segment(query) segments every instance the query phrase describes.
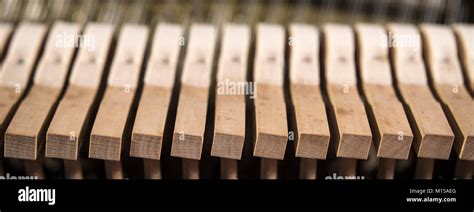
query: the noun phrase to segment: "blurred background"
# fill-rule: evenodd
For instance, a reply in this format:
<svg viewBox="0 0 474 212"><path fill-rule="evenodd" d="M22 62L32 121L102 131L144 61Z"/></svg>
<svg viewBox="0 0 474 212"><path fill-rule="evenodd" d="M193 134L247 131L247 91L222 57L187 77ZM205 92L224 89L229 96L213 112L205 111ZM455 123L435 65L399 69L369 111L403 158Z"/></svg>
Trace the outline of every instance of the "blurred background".
<svg viewBox="0 0 474 212"><path fill-rule="evenodd" d="M293 21L305 22L317 24L327 22L340 22L344 23L361 22L406 22L413 23L428 22L449 24L455 22L474 22L474 17L471 13L474 9L474 1L470 0L312 0L186 0L0 0L0 22L17 22L24 20L42 22L51 22L58 19L79 22L96 21L113 22L119 25L124 22L139 22L151 24L161 21L175 22L186 24L193 22L212 22L219 24L227 21L253 23L261 21L276 22L283 24Z"/></svg>

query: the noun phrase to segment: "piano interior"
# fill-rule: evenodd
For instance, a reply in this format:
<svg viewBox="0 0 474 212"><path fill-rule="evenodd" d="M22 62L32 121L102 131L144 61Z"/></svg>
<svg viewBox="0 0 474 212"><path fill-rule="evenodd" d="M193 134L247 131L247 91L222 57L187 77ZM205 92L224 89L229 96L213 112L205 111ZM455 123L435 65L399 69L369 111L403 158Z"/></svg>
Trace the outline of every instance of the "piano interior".
<svg viewBox="0 0 474 212"><path fill-rule="evenodd" d="M0 0L0 175L31 176L38 179L350 179L470 179L474 176L474 1L463 0L200 0Z"/></svg>

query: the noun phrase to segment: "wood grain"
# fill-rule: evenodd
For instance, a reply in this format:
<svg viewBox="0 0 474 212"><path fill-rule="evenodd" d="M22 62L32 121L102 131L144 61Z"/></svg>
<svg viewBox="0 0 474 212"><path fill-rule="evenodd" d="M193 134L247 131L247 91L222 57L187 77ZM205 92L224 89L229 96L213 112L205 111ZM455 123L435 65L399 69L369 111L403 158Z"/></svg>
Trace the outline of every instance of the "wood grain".
<svg viewBox="0 0 474 212"><path fill-rule="evenodd" d="M57 109L47 133L46 152L46 157L74 160L78 159L79 150L85 136L83 131L88 121L99 87L112 38L112 25L91 23L86 26L84 36L91 36L96 38L97 44L94 51L80 50L73 68L71 76L69 80L70 84L66 92ZM84 82L86 76L82 77L84 73L87 74L89 82Z"/></svg>
<svg viewBox="0 0 474 212"><path fill-rule="evenodd" d="M176 25L160 24L157 27L153 41L152 55L148 62L148 67L146 71L145 83L144 87L138 108L134 126L132 133L132 140L130 152L130 156L158 160L160 159L164 131L175 77L180 49L180 45L179 41L182 35L182 28Z"/></svg>
<svg viewBox="0 0 474 212"><path fill-rule="evenodd" d="M35 160L38 158L39 152L42 148L45 140L42 138L40 133L45 129L45 121L48 117L56 99L60 93L59 89L35 85L29 93L25 100L20 105L5 133L5 157L23 159Z"/></svg>
<svg viewBox="0 0 474 212"><path fill-rule="evenodd" d="M91 142L89 150L89 157L98 159L120 161L122 144L122 136L128 119L129 113L134 96L134 90L130 92L125 92L123 88L109 87L106 91L99 108L97 116L91 134Z"/></svg>
<svg viewBox="0 0 474 212"><path fill-rule="evenodd" d="M454 136L447 119L439 102L435 99L428 86L428 79L421 52L422 44L419 32L415 26L404 24L389 24L387 27L390 33L394 35L402 35L415 38L411 45L399 47L395 46L391 49L395 75L398 81L399 90L404 101L412 117L411 123L415 130L416 138L413 143L413 147L418 157L416 177L421 178L431 178L434 170L434 159L447 159L450 154Z"/></svg>
<svg viewBox="0 0 474 212"><path fill-rule="evenodd" d="M340 163L339 172L344 175L353 176L356 174L356 159L367 160L372 141L372 135L368 121L364 105L361 100L356 86L356 76L354 55L355 49L354 35L350 27L345 25L329 24L323 25L325 48L325 62L328 95L333 108L337 126L337 133L336 156L340 158Z"/></svg>
<svg viewBox="0 0 474 212"><path fill-rule="evenodd" d="M5 133L5 157L34 160L38 159L38 155L44 144L45 140L44 135L50 119L51 114L54 113L54 106L58 100L59 95L65 82L65 77L68 72L69 66L72 61L72 57L74 52L74 46L56 46L56 40L58 35L68 34L75 35L79 33L80 29L79 25L59 22L54 24L49 36L47 44L36 74L34 79L34 84L30 91L19 107L10 124Z"/></svg>
<svg viewBox="0 0 474 212"><path fill-rule="evenodd" d="M289 87L292 94L292 99L295 109L295 113L298 130L298 138L295 143L296 147L296 156L313 159L319 159L323 160L326 159L329 143L330 136L327 117L324 103L323 103L319 87L299 85L293 85Z"/></svg>
<svg viewBox="0 0 474 212"><path fill-rule="evenodd" d="M277 160L283 160L285 153L288 140L288 130L287 123L286 108L283 89L285 37L284 30L282 26L270 24L258 24L257 28L256 49L256 54L254 64L254 79L257 86L257 94L254 100L256 127L256 139L254 145L254 156L261 157L261 178L266 179L277 179Z"/></svg>
<svg viewBox="0 0 474 212"><path fill-rule="evenodd" d="M153 42L152 50L145 75L145 82L138 108L132 133L130 156L135 157L144 158L145 176L150 179L157 179L161 178L160 161L152 161L155 160L160 160L164 132L174 84L178 60L180 52L180 40L182 37L183 30L180 26L162 23L157 26Z"/></svg>
<svg viewBox="0 0 474 212"><path fill-rule="evenodd" d="M9 38L10 38L12 31L12 27L10 24L6 23L0 23L0 75L3 69L3 57L6 51L5 47ZM0 175L4 175L3 164L2 157L3 159L3 154L0 154ZM3 140L3 136L0 135L0 152L3 152L3 144L2 146ZM3 134L3 130L1 128L2 124L0 122L0 134ZM2 95L2 99L3 101L3 97Z"/></svg>
<svg viewBox="0 0 474 212"><path fill-rule="evenodd" d="M132 135L132 142L130 152L130 156L158 160L161 158L161 151L163 139L163 135L169 106L169 102L171 98L172 90L169 88L145 86L142 92L142 97L141 97Z"/></svg>
<svg viewBox="0 0 474 212"><path fill-rule="evenodd" d="M89 38L93 37L96 41L93 51L85 48L80 49L76 58L69 81L69 85L54 114L46 135L45 156L52 158L64 159L65 176L74 179L80 179L83 177L82 170L82 163L80 157L80 150L87 136L85 132L89 127L91 113L98 107L96 98L104 70L113 34L113 27L108 24L88 23L85 27L83 36Z"/></svg>
<svg viewBox="0 0 474 212"><path fill-rule="evenodd" d="M239 160L241 159L245 136L245 97L241 95L228 95L224 94L222 95L217 95L216 100L215 129L214 136L214 140L211 151L211 155L224 158Z"/></svg>
<svg viewBox="0 0 474 212"><path fill-rule="evenodd" d="M65 95L61 101L58 107L47 132L46 143L46 157L73 160L79 160L79 152L85 138L84 131L85 125L87 124L90 117L90 110L96 96L97 90L90 88L86 88L74 85L68 87Z"/></svg>
<svg viewBox="0 0 474 212"><path fill-rule="evenodd" d="M173 139L172 151L171 155L177 157L199 160L201 156L203 144L203 136L205 128L205 123L207 110L208 96L208 88L200 88L185 86L183 86L180 93L179 105L183 106L178 106L177 115Z"/></svg>
<svg viewBox="0 0 474 212"><path fill-rule="evenodd" d="M258 94L254 101L256 114L256 123L257 137L255 143L254 156L274 159L283 160L288 136L286 117L286 107L284 103L284 98L282 88L278 86L273 86L257 84Z"/></svg>
<svg viewBox="0 0 474 212"><path fill-rule="evenodd" d="M106 165L111 168L109 176L113 178L120 178L124 175L119 174L121 166L119 162L121 158L122 145L126 142L123 137L125 128L128 121L131 107L135 95L146 47L148 34L148 27L140 25L127 24L122 28L110 73L105 93L100 105L90 136L89 157L98 159L107 160Z"/></svg>
<svg viewBox="0 0 474 212"><path fill-rule="evenodd" d="M446 114L456 136L453 147L457 154L460 160L465 160L474 161L474 114L470 112L474 107L474 103L465 86L463 86L464 81L460 64L457 55L457 50L455 38L453 31L449 28L444 26L426 24L421 26L421 31L426 44L424 49L427 61L433 81L435 91L446 108Z"/></svg>
<svg viewBox="0 0 474 212"><path fill-rule="evenodd" d="M395 170L394 162L382 162L385 160L408 159L409 153L413 138L413 134L403 107L401 103L396 96L391 75L390 65L388 55L388 46L383 46L373 41L388 36L384 29L381 25L371 24L356 24L355 29L357 34L359 51L359 62L363 84L363 89L369 105L371 109L378 135L375 140L377 148L377 156L382 163L388 166L379 167L378 172L383 172L378 176L393 178Z"/></svg>
<svg viewBox="0 0 474 212"><path fill-rule="evenodd" d="M290 25L290 35L292 39L290 59L290 91L295 112L297 132L297 138L295 142L295 153L296 157L301 157L300 168L300 178L309 179L316 179L316 167L317 159L326 159L329 146L329 141L330 137L325 105L322 99L319 82L319 38L318 31L313 27L309 25L297 24Z"/></svg>
<svg viewBox="0 0 474 212"><path fill-rule="evenodd" d="M209 92L209 88L211 81L212 66L217 36L217 32L215 27L211 25L201 24L192 24L190 31L189 44L186 55L183 72L181 80L182 85L180 93L171 150L171 156L183 158L183 177L187 179L195 179L199 178L199 161L201 157L204 140L204 134L206 122Z"/></svg>
<svg viewBox="0 0 474 212"><path fill-rule="evenodd" d="M448 159L451 151L454 135L449 125L449 124L440 104L435 100L429 88L425 85L420 85L400 84L400 90L412 113L420 134L420 139L413 144L418 157L438 159Z"/></svg>
<svg viewBox="0 0 474 212"><path fill-rule="evenodd" d="M217 76L215 120L214 137L211 149L211 156L221 157L221 178L226 179L237 179L237 160L241 159L245 139L246 123L245 119L246 113L245 96L253 94L244 92L251 88L247 81L247 68L248 54L250 46L250 28L244 25L230 24L226 24L224 28Z"/></svg>
<svg viewBox="0 0 474 212"><path fill-rule="evenodd" d="M474 33L474 24L456 24L452 26L456 35L458 47L462 64L464 68L464 72L467 79L467 85L470 90L472 96L474 93L474 39L473 41Z"/></svg>
<svg viewBox="0 0 474 212"><path fill-rule="evenodd" d="M27 84L21 84L21 82L28 82L33 68L39 54L39 51L46 33L46 26L38 24L26 23L20 23L16 30L16 34L12 37L8 53L2 65L2 71L0 74L0 95L2 102L0 105L0 128L2 132L6 129L6 122L12 114L12 110L24 93Z"/></svg>
<svg viewBox="0 0 474 212"><path fill-rule="evenodd" d="M0 81L0 85L3 87L18 87L20 91L24 90L27 86L31 75L33 66L36 62L36 58L40 52L41 45L46 32L46 26L39 24L28 23L26 22L20 24L17 29L17 31L11 42L10 50L5 61ZM26 43L25 40L31 41Z"/></svg>
<svg viewBox="0 0 474 212"><path fill-rule="evenodd" d="M3 59L4 51L4 49L7 43L8 38L9 39L12 32L12 27L10 24L6 23L0 23L0 59ZM2 69L1 68L1 64L0 67L0 73Z"/></svg>

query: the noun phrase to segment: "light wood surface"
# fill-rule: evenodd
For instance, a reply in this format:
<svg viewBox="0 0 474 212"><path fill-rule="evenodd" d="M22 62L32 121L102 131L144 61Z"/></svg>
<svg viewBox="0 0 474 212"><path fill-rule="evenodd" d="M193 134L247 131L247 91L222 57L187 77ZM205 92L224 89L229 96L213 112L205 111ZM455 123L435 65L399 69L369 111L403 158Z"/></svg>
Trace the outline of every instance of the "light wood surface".
<svg viewBox="0 0 474 212"><path fill-rule="evenodd" d="M296 157L301 157L300 162L300 178L307 179L316 179L316 167L317 159L326 159L329 146L329 140L330 136L328 122L325 105L322 99L320 86L319 57L319 33L316 28L309 25L297 24L290 25L290 32L291 42L290 47L291 51L290 58L290 91L295 112L297 131L297 138L295 144L295 153Z"/></svg>
<svg viewBox="0 0 474 212"><path fill-rule="evenodd" d="M84 138L84 129L89 120L91 107L96 97L97 90L90 88L86 88L74 85L70 85L67 90L65 95L61 101L58 107L47 132L46 143L46 157L73 160L78 160L79 158L80 147L82 146Z"/></svg>
<svg viewBox="0 0 474 212"><path fill-rule="evenodd" d="M84 34L88 39L94 38L94 48L90 50L91 47L84 47L79 52L69 80L69 83L77 86L96 89L100 86L104 70L104 66L108 58L110 46L112 41L113 31L114 29L112 24L100 23L88 23L85 28Z"/></svg>
<svg viewBox="0 0 474 212"><path fill-rule="evenodd" d="M202 151L207 111L208 97L208 88L203 88L184 86L181 89L176 121L174 132L171 154L172 156L197 160L200 160Z"/></svg>
<svg viewBox="0 0 474 212"><path fill-rule="evenodd" d="M130 156L135 157L144 158L144 165L145 176L149 179L157 179L161 178L160 161L153 160L160 160L163 138L167 117L169 107L175 79L178 60L180 52L180 41L182 37L183 30L180 26L170 24L162 23L157 26L153 40L152 48L145 76L145 84L141 96L132 132Z"/></svg>
<svg viewBox="0 0 474 212"><path fill-rule="evenodd" d="M388 45L384 46L374 41L388 36L384 29L381 25L371 24L358 24L354 27L358 38L359 57L358 57L363 85L363 89L373 116L377 135L374 140L377 147L377 156L383 166L378 167L379 177L393 178L395 170L394 160L399 159L406 160L408 157L413 138L413 134L403 107L401 103L396 96L391 75L390 64L388 56Z"/></svg>
<svg viewBox="0 0 474 212"><path fill-rule="evenodd" d="M2 104L0 104L0 128L2 132L5 130L8 119L12 116L12 111L20 98L24 93L27 84L20 84L23 82L29 82L31 72L39 54L39 51L46 33L46 26L38 24L26 23L21 22L11 40L8 53L5 58L2 65L2 71L0 74L0 96L2 100ZM3 138L1 142L3 143Z"/></svg>
<svg viewBox="0 0 474 212"><path fill-rule="evenodd" d="M121 30L117 47L108 79L105 93L100 105L90 136L89 157L92 158L106 160L105 164L107 176L113 179L119 179L123 177L120 163L122 148L125 142L131 142L124 138L125 132L125 128L129 119L133 102L144 57L149 31L147 27L143 25L126 24Z"/></svg>
<svg viewBox="0 0 474 212"><path fill-rule="evenodd" d="M323 26L325 49L324 60L326 72L328 95L333 108L337 126L337 133L336 156L340 158L339 169L340 174L351 176L356 175L356 169L357 159L367 160L372 141L372 135L364 105L361 100L356 86L355 55L355 48L354 35L352 30L349 26L334 24L327 24Z"/></svg>
<svg viewBox="0 0 474 212"><path fill-rule="evenodd" d="M5 157L23 159L36 160L44 142L44 140L41 136L41 132L44 128L44 122L48 117L51 109L60 91L57 89L43 86L35 85L29 93L25 100L21 104L18 109L8 127L5 134Z"/></svg>
<svg viewBox="0 0 474 212"><path fill-rule="evenodd" d="M0 23L0 56L3 56L4 49L6 45L6 43L10 36L12 32L12 26L8 23ZM2 65L1 67L2 62L1 64L0 62L0 73L2 69L1 70Z"/></svg>
<svg viewBox="0 0 474 212"><path fill-rule="evenodd" d="M464 69L465 76L467 77L467 83L469 90L470 88L471 95L474 95L474 38L474 24L456 24L452 27L456 35L461 61L463 65Z"/></svg>
<svg viewBox="0 0 474 212"><path fill-rule="evenodd" d="M58 37L67 34L74 36L80 32L80 26L76 24L72 24L60 22L56 22L49 33L47 42L39 64L35 74L33 86L25 98L19 106L8 127L5 133L5 146L4 151L5 157L21 159L34 160L35 161L25 161L25 169L26 173L32 176L36 176L41 179L45 177L42 164L44 154L41 153L45 140L44 135L60 93L65 82L64 78L67 75L74 51L74 46L63 43L59 46L57 42ZM30 76L26 75L27 71L15 73L9 73L5 71L3 77L10 78L8 83L14 83L16 89L26 88L26 83L29 82Z"/></svg>
<svg viewBox="0 0 474 212"><path fill-rule="evenodd" d="M38 159L38 155L44 144L44 134L48 125L51 114L57 101L62 88L65 82L65 76L67 75L74 51L74 46L57 46L57 37L66 34L77 35L80 31L79 25L59 22L56 22L52 28L47 41L44 52L36 72L34 80L34 84L30 91L19 107L5 133L5 157L34 160Z"/></svg>
<svg viewBox="0 0 474 212"><path fill-rule="evenodd" d="M245 97L242 95L217 95L216 100L215 128L213 146L212 144L211 155L213 156L237 160L241 160L245 136Z"/></svg>
<svg viewBox="0 0 474 212"><path fill-rule="evenodd" d="M286 108L282 88L278 86L273 86L257 84L257 89L258 91L257 96L254 101L256 114L256 123L257 137L255 143L254 156L280 160L284 158L288 136L286 117Z"/></svg>
<svg viewBox="0 0 474 212"><path fill-rule="evenodd" d="M17 27L15 35L12 40L10 46L10 50L4 62L3 70L1 74L0 83L1 87L19 88L16 90L23 91L28 85L30 76L33 71L32 69L40 52L40 48L46 32L46 26L39 24L24 22Z"/></svg>
<svg viewBox="0 0 474 212"><path fill-rule="evenodd" d="M123 137L122 137L125 126L128 120L128 116L132 102L134 98L134 94L125 92L123 88L113 87L108 87L102 100L91 134L91 142L89 150L89 157L98 159L120 161L123 141ZM134 90L130 92L136 92Z"/></svg>
<svg viewBox="0 0 474 212"><path fill-rule="evenodd" d="M211 81L212 65L217 37L217 30L213 25L199 24L193 24L190 29L189 42L186 52L186 56L181 80L182 86L181 86L172 144L171 149L171 156L183 158L183 177L186 179L199 179L199 161L201 157L204 140L204 133L205 129L209 94L209 89Z"/></svg>
<svg viewBox="0 0 474 212"><path fill-rule="evenodd" d="M59 104L46 134L45 157L64 159L65 176L75 179L83 178L80 154L80 150L86 138L85 131L89 126L92 111L97 107L96 98L104 70L113 34L113 29L112 25L106 24L90 23L85 26L83 37L88 38L94 38L95 42L94 49L90 50L85 47L80 48L74 63L69 81L69 85L64 95Z"/></svg>
<svg viewBox="0 0 474 212"><path fill-rule="evenodd" d="M6 51L5 47L7 41L10 37L12 32L12 26L8 23L0 23L0 75L3 69L3 57ZM0 175L4 175L3 164L2 157L3 159L3 154L0 154ZM3 152L3 141L0 141L0 152ZM1 128L1 122L0 124L0 133L3 134L3 130ZM4 140L2 136L0 136L0 140Z"/></svg>
<svg viewBox="0 0 474 212"><path fill-rule="evenodd" d="M474 161L474 113L471 112L474 107L474 103L465 86L460 63L457 54L458 50L456 44L454 33L449 27L437 25L430 25L426 24L421 26L421 30L425 44L426 44L424 49L427 61L433 81L435 91L443 103L447 113L446 114L456 136L454 142L453 147L457 154L460 160L465 160Z"/></svg>
<svg viewBox="0 0 474 212"><path fill-rule="evenodd" d="M221 178L226 179L237 179L237 160L241 160L245 138L246 122L245 117L246 111L245 96L252 94L243 92L251 87L247 82L247 67L248 55L250 44L250 28L244 25L229 24L224 26L217 76L215 120L214 137L211 149L211 156L220 157Z"/></svg>
<svg viewBox="0 0 474 212"><path fill-rule="evenodd" d="M277 165L279 160L283 160L285 153L288 140L288 132L285 101L283 91L285 36L284 27L277 25L262 23L257 25L256 50L256 54L254 62L254 80L257 85L257 92L254 99L256 126L256 137L253 155L257 157L261 157L261 179L276 179L278 174Z"/></svg>
<svg viewBox="0 0 474 212"><path fill-rule="evenodd" d="M130 152L130 156L150 159L159 160L161 156L161 151L163 139L163 134L166 122L168 110L172 92L171 88L145 86L142 93L132 135L132 142Z"/></svg>
<svg viewBox="0 0 474 212"><path fill-rule="evenodd" d="M390 34L397 35L403 35L413 39L413 41L410 46L395 46L391 49L394 72L397 79L399 88L401 95L409 110L413 120L411 121L417 135L413 143L413 147L419 159L417 166L416 177L421 178L431 178L434 167L426 167L435 165L433 159L447 159L451 151L454 135L441 106L434 97L431 92L428 85L426 70L423 62L421 37L417 28L413 25L397 24L390 24L387 27Z"/></svg>

